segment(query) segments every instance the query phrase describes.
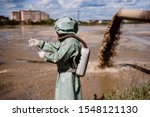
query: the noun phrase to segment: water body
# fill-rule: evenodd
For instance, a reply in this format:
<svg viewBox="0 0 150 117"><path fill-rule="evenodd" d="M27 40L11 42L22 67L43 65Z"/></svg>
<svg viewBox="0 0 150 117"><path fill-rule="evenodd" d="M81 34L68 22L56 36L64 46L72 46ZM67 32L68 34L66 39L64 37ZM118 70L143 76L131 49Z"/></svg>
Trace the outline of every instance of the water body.
<svg viewBox="0 0 150 117"><path fill-rule="evenodd" d="M28 40L31 38L35 38L41 40L52 41L56 41L57 37L53 26L21 26L14 28L1 28L0 31L0 95L0 99L54 99L54 94L56 75L57 70L56 65L49 63L45 62L39 58L37 53L39 50L28 46ZM97 97L101 97L105 93L111 90L119 89L123 89L128 86L135 84L141 85L145 83L150 81L149 77L150 71L150 33L149 35L150 28L150 24L132 24L128 25L122 25L122 32L117 49L117 55L113 59L116 67L111 68L107 68L102 70L97 67L99 60L97 55L99 51L104 34L106 30L107 26L80 26L79 29L80 29L79 36L87 42L88 46L91 50L90 63L89 61L87 72L85 77L81 78L82 83L83 97L85 99L94 99L94 95L97 95Z"/></svg>

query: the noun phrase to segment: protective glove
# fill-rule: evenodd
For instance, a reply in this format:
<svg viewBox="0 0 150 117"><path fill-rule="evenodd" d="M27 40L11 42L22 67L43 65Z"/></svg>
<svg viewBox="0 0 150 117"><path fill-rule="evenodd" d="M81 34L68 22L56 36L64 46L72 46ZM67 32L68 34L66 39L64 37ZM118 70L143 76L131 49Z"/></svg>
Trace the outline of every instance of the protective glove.
<svg viewBox="0 0 150 117"><path fill-rule="evenodd" d="M36 40L38 39L32 39L32 38L27 42L29 42L29 46L37 46L38 45L40 41Z"/></svg>
<svg viewBox="0 0 150 117"><path fill-rule="evenodd" d="M45 52L43 51L39 51L41 52L38 52L40 58L44 58Z"/></svg>

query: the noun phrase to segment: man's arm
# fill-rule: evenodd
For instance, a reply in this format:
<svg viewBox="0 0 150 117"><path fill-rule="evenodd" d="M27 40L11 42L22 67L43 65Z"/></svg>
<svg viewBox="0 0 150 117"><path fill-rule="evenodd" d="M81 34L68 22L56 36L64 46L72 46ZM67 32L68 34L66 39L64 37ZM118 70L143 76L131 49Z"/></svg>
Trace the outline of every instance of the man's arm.
<svg viewBox="0 0 150 117"><path fill-rule="evenodd" d="M41 50L49 52L55 52L59 49L60 45L60 42L59 41L55 42L49 42L43 41L39 41L39 43L37 45Z"/></svg>

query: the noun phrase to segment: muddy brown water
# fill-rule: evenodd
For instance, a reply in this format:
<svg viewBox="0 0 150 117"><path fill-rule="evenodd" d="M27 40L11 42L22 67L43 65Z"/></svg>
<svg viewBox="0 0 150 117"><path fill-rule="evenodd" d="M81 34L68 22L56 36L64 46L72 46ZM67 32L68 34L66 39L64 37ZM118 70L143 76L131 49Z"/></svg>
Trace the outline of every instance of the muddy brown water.
<svg viewBox="0 0 150 117"><path fill-rule="evenodd" d="M104 37L102 41L102 43L100 49L99 56L100 62L99 67L101 68L108 67L112 67L113 65L112 56L113 58L116 54L116 47L119 43L121 32L121 27L122 19L117 17L116 14L112 19L112 20L107 28L106 33L105 31Z"/></svg>
<svg viewBox="0 0 150 117"><path fill-rule="evenodd" d="M18 27L9 29L5 28L0 29L0 99L54 99L55 85L56 78L57 74L57 70L56 65L51 63L47 63L39 58L37 53L39 49L35 48L28 47L28 41L31 37L34 38L51 41L56 41L56 35L55 31L53 27L45 26L20 26ZM98 60L99 47L102 41L104 33L108 26L80 26L80 31L79 36L84 39L87 43L91 51L90 61L89 62L87 72L85 76L81 78L81 82L83 95L83 99L92 99L96 98L98 99L104 94L112 90L123 89L130 86L137 85L143 85L148 82L150 82L150 36L149 32L150 28L150 24L132 24L128 25L124 25L122 28L122 33L119 44L116 49L117 57L116 55L113 59L115 67L107 68L102 70L97 67L99 61Z"/></svg>

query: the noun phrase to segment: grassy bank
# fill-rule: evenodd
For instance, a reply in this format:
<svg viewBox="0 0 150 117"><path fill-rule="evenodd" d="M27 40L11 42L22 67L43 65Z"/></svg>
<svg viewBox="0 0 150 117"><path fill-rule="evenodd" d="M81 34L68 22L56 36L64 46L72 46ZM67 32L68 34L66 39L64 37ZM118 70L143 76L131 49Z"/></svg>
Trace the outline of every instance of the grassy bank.
<svg viewBox="0 0 150 117"><path fill-rule="evenodd" d="M149 100L150 98L150 83L147 83L149 84L145 84L144 86L133 86L129 88L124 89L123 91L121 90L117 90L104 94L103 99L106 100Z"/></svg>

